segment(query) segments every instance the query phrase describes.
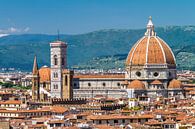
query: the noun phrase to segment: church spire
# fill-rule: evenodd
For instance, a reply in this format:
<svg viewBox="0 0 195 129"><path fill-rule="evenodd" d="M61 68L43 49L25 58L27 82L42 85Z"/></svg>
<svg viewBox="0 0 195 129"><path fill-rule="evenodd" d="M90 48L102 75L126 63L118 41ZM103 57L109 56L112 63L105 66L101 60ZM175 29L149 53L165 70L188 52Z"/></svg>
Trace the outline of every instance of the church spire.
<svg viewBox="0 0 195 129"><path fill-rule="evenodd" d="M36 56L34 58L33 71L32 70L33 75L37 75L38 73L38 68Z"/></svg>
<svg viewBox="0 0 195 129"><path fill-rule="evenodd" d="M156 32L154 30L154 26L152 22L152 17L150 15L149 20L147 26L147 30L145 34L145 36L156 36Z"/></svg>

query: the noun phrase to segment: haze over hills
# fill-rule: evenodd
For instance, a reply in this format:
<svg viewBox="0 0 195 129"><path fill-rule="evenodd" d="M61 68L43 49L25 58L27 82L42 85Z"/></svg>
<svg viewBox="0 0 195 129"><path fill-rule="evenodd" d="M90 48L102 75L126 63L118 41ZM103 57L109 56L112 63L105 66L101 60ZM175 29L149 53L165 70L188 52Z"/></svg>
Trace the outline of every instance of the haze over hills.
<svg viewBox="0 0 195 129"><path fill-rule="evenodd" d="M113 68L124 67L123 62L132 46L136 41L144 35L146 29L140 29L132 30L134 29L126 30L122 29L120 30L113 29L108 30L104 30L96 31L84 34L74 35L60 35L60 39L68 43L68 67L85 68L102 68L106 69ZM23 35L11 35L5 36L0 38L0 68L5 67L10 67L19 68L23 70L31 71L33 59L34 55L37 55L39 66L48 65L49 67L50 61L49 57L50 53L49 43L57 39L55 35L37 34L25 34ZM158 27L154 30L156 30L158 36L165 40L173 50L176 56L178 65L178 69L190 69L195 70L195 26L168 26L166 27Z"/></svg>

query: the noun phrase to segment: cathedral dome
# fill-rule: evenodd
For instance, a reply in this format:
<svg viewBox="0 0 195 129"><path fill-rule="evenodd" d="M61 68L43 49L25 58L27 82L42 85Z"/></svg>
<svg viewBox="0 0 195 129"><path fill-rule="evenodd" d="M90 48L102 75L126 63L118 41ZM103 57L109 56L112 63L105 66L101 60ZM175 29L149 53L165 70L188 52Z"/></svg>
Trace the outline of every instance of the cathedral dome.
<svg viewBox="0 0 195 129"><path fill-rule="evenodd" d="M167 66L177 67L176 66L176 64L174 55L172 51L165 41L163 41L160 37L156 36L156 32L154 30L154 26L150 17L147 27L147 30L144 36L139 40L137 42L132 48L130 51L126 60L126 65L145 65L149 64L150 65L167 64Z"/></svg>
<svg viewBox="0 0 195 129"><path fill-rule="evenodd" d="M182 84L181 81L174 79L171 81L170 82L168 88L171 89L176 89L181 88Z"/></svg>
<svg viewBox="0 0 195 129"><path fill-rule="evenodd" d="M43 82L49 82L51 80L50 77L50 68L46 66L44 66L40 68L39 71L40 80L41 84Z"/></svg>
<svg viewBox="0 0 195 129"><path fill-rule="evenodd" d="M127 88L128 89L134 89L141 90L145 90L145 86L144 83L138 80L134 80L131 82L130 83Z"/></svg>

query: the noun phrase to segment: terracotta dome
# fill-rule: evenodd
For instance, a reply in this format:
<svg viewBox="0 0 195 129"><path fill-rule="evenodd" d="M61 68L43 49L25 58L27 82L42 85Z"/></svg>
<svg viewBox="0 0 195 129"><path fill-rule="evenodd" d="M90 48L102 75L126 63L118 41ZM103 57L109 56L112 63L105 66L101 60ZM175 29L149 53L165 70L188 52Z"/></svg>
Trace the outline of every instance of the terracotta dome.
<svg viewBox="0 0 195 129"><path fill-rule="evenodd" d="M130 51L126 60L126 65L138 65L155 64L153 65L160 64L166 64L170 66L176 67L175 58L173 53L169 46L168 47L167 43L157 36L154 30L154 26L150 18L149 22L147 26L147 30L144 36L139 40L137 42L132 48Z"/></svg>
<svg viewBox="0 0 195 129"><path fill-rule="evenodd" d="M127 88L128 89L134 89L141 90L145 90L145 86L144 83L138 80L134 80L131 82L130 83Z"/></svg>
<svg viewBox="0 0 195 129"><path fill-rule="evenodd" d="M155 80L153 81L149 84L156 85L162 85L163 83L162 82L158 80Z"/></svg>
<svg viewBox="0 0 195 129"><path fill-rule="evenodd" d="M121 85L128 85L130 83L126 80L122 82Z"/></svg>
<svg viewBox="0 0 195 129"><path fill-rule="evenodd" d="M171 89L176 89L181 88L182 84L181 81L174 79L171 81L170 82L168 88Z"/></svg>
<svg viewBox="0 0 195 129"><path fill-rule="evenodd" d="M51 72L49 67L45 66L41 67L39 70L40 82L48 82L52 79L50 79L50 74Z"/></svg>

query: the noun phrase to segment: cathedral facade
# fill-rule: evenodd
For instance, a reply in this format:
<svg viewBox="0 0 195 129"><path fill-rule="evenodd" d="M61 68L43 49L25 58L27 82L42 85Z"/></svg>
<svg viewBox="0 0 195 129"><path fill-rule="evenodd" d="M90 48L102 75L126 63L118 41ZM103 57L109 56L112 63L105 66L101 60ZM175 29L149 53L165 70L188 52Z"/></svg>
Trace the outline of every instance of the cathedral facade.
<svg viewBox="0 0 195 129"><path fill-rule="evenodd" d="M150 98L155 98L158 96L170 97L171 96L180 95L182 96L181 82L175 78L177 78L176 71L176 61L173 53L171 49L165 41L164 41L159 37L157 35L154 29L154 25L153 25L151 17L150 17L147 25L147 29L143 37L137 41L131 49L126 60L126 72L125 77L127 81L128 79L129 85L128 83L127 90L128 90L131 97L137 97L142 95L152 97Z"/></svg>
<svg viewBox="0 0 195 129"><path fill-rule="evenodd" d="M126 73L124 74L74 74L74 71L68 70L66 66L67 58L66 50L67 48L67 44L61 41L57 41L50 44L51 68L44 66L39 69L37 65L36 56L34 60L32 84L32 100L45 100L51 98L71 99L72 98L84 98L103 97L122 98L126 97L133 98L138 98L141 96L145 96L149 97L154 98L158 96L168 97L175 96L182 96L182 83L177 79L176 70L176 61L173 53L171 49L165 41L158 37L154 29L154 26L150 17L147 27L146 32L142 38L138 40L135 44L131 49L126 60Z"/></svg>

